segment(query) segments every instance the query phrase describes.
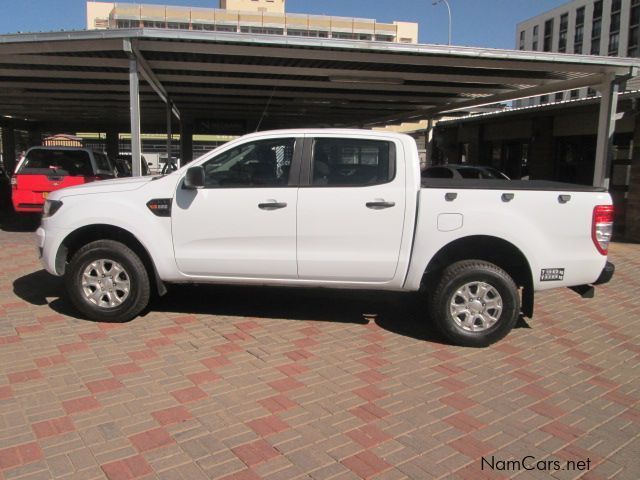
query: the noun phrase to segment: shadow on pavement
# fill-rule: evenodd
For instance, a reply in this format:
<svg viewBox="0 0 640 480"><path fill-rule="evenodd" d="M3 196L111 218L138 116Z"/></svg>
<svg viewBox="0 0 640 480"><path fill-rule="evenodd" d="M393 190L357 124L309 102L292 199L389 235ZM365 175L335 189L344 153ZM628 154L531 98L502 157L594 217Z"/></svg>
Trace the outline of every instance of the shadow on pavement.
<svg viewBox="0 0 640 480"><path fill-rule="evenodd" d="M366 324L373 321L382 328L397 334L417 339L443 343L443 339L437 333L426 315L426 306L422 296L415 294L317 289L236 286L192 285L173 285L164 297L153 299L149 311L184 313L239 317L272 318L286 320L326 321L342 323ZM42 306L48 304L50 308L58 313L76 318L81 318L70 303L64 297L64 289L61 279L41 270L21 277L13 282L13 291L18 297L34 305Z"/></svg>
<svg viewBox="0 0 640 480"><path fill-rule="evenodd" d="M39 225L40 221L40 214L16 214L14 211L0 210L0 230L7 232L35 232Z"/></svg>

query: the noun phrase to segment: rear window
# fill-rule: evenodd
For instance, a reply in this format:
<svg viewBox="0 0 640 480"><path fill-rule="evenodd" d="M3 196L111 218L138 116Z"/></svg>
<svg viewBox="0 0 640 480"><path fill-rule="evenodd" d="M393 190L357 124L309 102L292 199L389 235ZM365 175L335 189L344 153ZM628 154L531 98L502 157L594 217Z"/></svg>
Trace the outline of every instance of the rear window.
<svg viewBox="0 0 640 480"><path fill-rule="evenodd" d="M36 149L28 152L21 169L18 173L23 174L40 174L78 176L93 176L93 170L88 152L80 150L42 150Z"/></svg>

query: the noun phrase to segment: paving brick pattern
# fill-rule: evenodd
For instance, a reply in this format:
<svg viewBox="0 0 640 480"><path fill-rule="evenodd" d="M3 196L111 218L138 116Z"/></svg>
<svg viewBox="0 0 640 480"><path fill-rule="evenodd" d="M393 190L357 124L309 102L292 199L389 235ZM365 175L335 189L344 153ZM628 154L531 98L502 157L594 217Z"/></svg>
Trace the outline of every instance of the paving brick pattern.
<svg viewBox="0 0 640 480"><path fill-rule="evenodd" d="M504 341L488 349L465 349L444 345L420 313L424 307L416 296L229 287L175 287L144 316L125 324L96 323L80 319L61 297L61 283L40 270L31 233L0 231L0 479L235 479L326 479L537 478L640 479L640 301L640 246L615 244L611 255L619 270L611 284L599 288L595 299L585 301L566 289L538 295L535 319L523 323ZM529 454L536 461L589 461L589 471L489 470L480 457L502 461L521 459Z"/></svg>

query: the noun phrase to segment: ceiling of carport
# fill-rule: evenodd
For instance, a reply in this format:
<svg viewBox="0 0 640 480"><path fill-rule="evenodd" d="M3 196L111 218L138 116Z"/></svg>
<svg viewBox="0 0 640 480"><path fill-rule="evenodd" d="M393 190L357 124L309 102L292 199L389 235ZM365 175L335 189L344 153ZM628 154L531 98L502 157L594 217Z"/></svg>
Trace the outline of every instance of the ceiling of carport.
<svg viewBox="0 0 640 480"><path fill-rule="evenodd" d="M10 35L0 36L0 114L40 122L52 128L102 130L113 127L127 132L129 127L129 59L124 46L130 40L181 113L183 120L192 121L203 129L233 129L254 130L264 113L261 129L299 126L363 126L429 117L448 111L508 100L525 96L599 84L608 78L633 74L640 63L630 59L423 45L407 45L350 41L150 29L135 29ZM163 131L167 109L151 87L143 81L140 88L143 131Z"/></svg>

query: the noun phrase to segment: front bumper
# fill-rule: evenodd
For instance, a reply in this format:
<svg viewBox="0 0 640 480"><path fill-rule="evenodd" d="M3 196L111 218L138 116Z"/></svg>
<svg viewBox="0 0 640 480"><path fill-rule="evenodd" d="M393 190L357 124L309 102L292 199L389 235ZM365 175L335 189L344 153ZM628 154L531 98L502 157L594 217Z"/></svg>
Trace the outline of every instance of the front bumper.
<svg viewBox="0 0 640 480"><path fill-rule="evenodd" d="M597 280L592 285L599 285L604 284L609 282L613 276L615 271L615 266L612 262L607 262L600 275Z"/></svg>

